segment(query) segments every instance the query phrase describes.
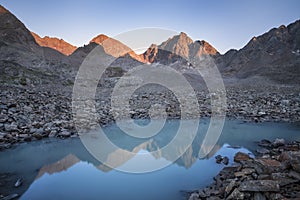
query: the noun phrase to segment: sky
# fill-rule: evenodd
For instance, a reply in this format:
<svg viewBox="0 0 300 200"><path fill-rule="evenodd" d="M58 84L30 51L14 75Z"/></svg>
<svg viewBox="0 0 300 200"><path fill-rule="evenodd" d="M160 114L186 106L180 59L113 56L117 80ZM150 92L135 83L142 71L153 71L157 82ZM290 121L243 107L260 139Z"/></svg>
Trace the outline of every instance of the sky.
<svg viewBox="0 0 300 200"><path fill-rule="evenodd" d="M203 40L207 41L216 48L219 52L224 53L230 49L239 49L246 45L253 36L257 36L283 24L287 25L295 21L300 18L300 0L206 0L138 0L53 0L49 1L35 0L0 0L0 4L8 9L24 23L28 29L42 36L48 36L61 38L70 43L77 46L82 46L87 43L94 37L102 33L107 35L113 37L123 32L146 27L153 27L187 33L194 40ZM149 45L154 42L149 41Z"/></svg>

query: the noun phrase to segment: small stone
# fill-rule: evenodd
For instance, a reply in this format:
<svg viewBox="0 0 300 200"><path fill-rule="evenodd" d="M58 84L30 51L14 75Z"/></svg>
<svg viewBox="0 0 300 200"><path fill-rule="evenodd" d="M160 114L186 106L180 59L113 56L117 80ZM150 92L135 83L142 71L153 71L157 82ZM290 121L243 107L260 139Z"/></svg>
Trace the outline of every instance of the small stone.
<svg viewBox="0 0 300 200"><path fill-rule="evenodd" d="M255 191L253 199L256 200L266 200L266 198L262 193L256 192Z"/></svg>
<svg viewBox="0 0 300 200"><path fill-rule="evenodd" d="M255 172L255 169L251 168L245 168L241 171L246 175L249 175Z"/></svg>
<svg viewBox="0 0 300 200"><path fill-rule="evenodd" d="M267 180L271 179L271 178L269 174L262 174L258 175L257 179L260 180Z"/></svg>
<svg viewBox="0 0 300 200"><path fill-rule="evenodd" d="M234 157L234 161L240 163L242 161L246 161L250 159L249 155L245 153L239 152L237 153L236 153Z"/></svg>
<svg viewBox="0 0 300 200"><path fill-rule="evenodd" d="M290 101L285 99L281 101L281 104L287 106L290 104Z"/></svg>
<svg viewBox="0 0 300 200"><path fill-rule="evenodd" d="M29 106L25 106L23 107L24 111L28 112L32 112L32 108Z"/></svg>
<svg viewBox="0 0 300 200"><path fill-rule="evenodd" d="M242 172L236 172L234 173L235 177L244 177L246 175Z"/></svg>
<svg viewBox="0 0 300 200"><path fill-rule="evenodd" d="M206 198L207 197L203 191L201 190L198 191L198 196L201 198Z"/></svg>
<svg viewBox="0 0 300 200"><path fill-rule="evenodd" d="M258 174L256 173L252 173L251 175L253 179L258 179Z"/></svg>
<svg viewBox="0 0 300 200"><path fill-rule="evenodd" d="M7 134L8 133L0 132L0 138L4 138Z"/></svg>
<svg viewBox="0 0 300 200"><path fill-rule="evenodd" d="M8 108L13 108L17 107L17 104L15 103L10 103L9 105L8 103Z"/></svg>
<svg viewBox="0 0 300 200"><path fill-rule="evenodd" d="M251 168L245 168L243 169L241 170L243 171L237 172L236 171L235 176L238 177L243 177L247 175L249 175L255 172L255 169Z"/></svg>
<svg viewBox="0 0 300 200"><path fill-rule="evenodd" d="M283 139L276 138L274 142L273 143L274 148L275 147L284 146L285 144L285 140Z"/></svg>
<svg viewBox="0 0 300 200"><path fill-rule="evenodd" d="M25 138L29 136L28 134L19 134L18 137L21 138Z"/></svg>
<svg viewBox="0 0 300 200"><path fill-rule="evenodd" d="M0 123L5 123L8 119L7 115L0 114Z"/></svg>
<svg viewBox="0 0 300 200"><path fill-rule="evenodd" d="M8 132L18 131L18 128L16 123L13 123L9 124L5 124L4 127L5 131Z"/></svg>
<svg viewBox="0 0 300 200"><path fill-rule="evenodd" d="M266 147L270 147L272 143L271 142L271 141L265 139L261 140L258 144L259 146Z"/></svg>
<svg viewBox="0 0 300 200"><path fill-rule="evenodd" d="M243 200L245 197L245 195L241 192L237 189L239 188L235 188L233 192L228 196L227 200Z"/></svg>
<svg viewBox="0 0 300 200"><path fill-rule="evenodd" d="M65 130L61 132L60 131L59 136L66 137L70 137L71 135L72 134L68 131Z"/></svg>
<svg viewBox="0 0 300 200"><path fill-rule="evenodd" d="M38 140L40 140L44 137L42 135L38 133L35 133L31 135Z"/></svg>
<svg viewBox="0 0 300 200"><path fill-rule="evenodd" d="M199 195L196 193L192 193L189 198L189 200L199 200Z"/></svg>
<svg viewBox="0 0 300 200"><path fill-rule="evenodd" d="M269 195L269 199L276 200L282 200L287 198L284 198L281 194L277 193L272 193Z"/></svg>
<svg viewBox="0 0 300 200"><path fill-rule="evenodd" d="M271 152L267 149L263 148L258 148L256 151L257 153L262 154L268 154Z"/></svg>
<svg viewBox="0 0 300 200"><path fill-rule="evenodd" d="M234 180L230 181L230 183L226 186L225 191L225 197L227 197L233 190L236 186L236 182L237 181Z"/></svg>
<svg viewBox="0 0 300 200"><path fill-rule="evenodd" d="M51 130L51 131L48 136L48 137L52 138L50 137L56 137L57 133L57 131L55 130Z"/></svg>
<svg viewBox="0 0 300 200"><path fill-rule="evenodd" d="M0 150L5 149L7 149L11 147L11 144L7 143L3 143L5 144L0 144Z"/></svg>
<svg viewBox="0 0 300 200"><path fill-rule="evenodd" d="M259 111L258 114L258 116L262 116L266 115L266 112L262 111Z"/></svg>
<svg viewBox="0 0 300 200"><path fill-rule="evenodd" d="M43 135L44 131L43 128L39 128L35 130L35 133L41 135Z"/></svg>
<svg viewBox="0 0 300 200"><path fill-rule="evenodd" d="M16 186L16 188L21 186L23 182L24 181L20 178L19 178L14 185L15 188Z"/></svg>
<svg viewBox="0 0 300 200"><path fill-rule="evenodd" d="M300 173L294 171L290 171L288 175L288 176L298 180L300 180Z"/></svg>
<svg viewBox="0 0 300 200"><path fill-rule="evenodd" d="M5 110L9 108L5 105L0 104L0 109L1 109Z"/></svg>

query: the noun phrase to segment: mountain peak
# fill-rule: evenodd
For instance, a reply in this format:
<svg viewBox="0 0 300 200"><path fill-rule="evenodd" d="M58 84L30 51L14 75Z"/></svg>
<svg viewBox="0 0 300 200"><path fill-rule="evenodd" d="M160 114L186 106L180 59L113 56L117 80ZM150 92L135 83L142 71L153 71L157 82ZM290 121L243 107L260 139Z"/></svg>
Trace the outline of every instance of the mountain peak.
<svg viewBox="0 0 300 200"><path fill-rule="evenodd" d="M103 34L101 34L93 38L90 42L91 44L93 42L97 44L102 44L103 42L109 38L109 37Z"/></svg>
<svg viewBox="0 0 300 200"><path fill-rule="evenodd" d="M179 37L184 37L185 38L189 36L184 32L180 32Z"/></svg>
<svg viewBox="0 0 300 200"><path fill-rule="evenodd" d="M193 56L211 55L217 55L218 51L207 42L203 40L199 41L199 40L194 42L186 33L182 32L178 35L176 35L164 42L160 45L159 46L160 49L171 52L186 59L189 59L195 57Z"/></svg>

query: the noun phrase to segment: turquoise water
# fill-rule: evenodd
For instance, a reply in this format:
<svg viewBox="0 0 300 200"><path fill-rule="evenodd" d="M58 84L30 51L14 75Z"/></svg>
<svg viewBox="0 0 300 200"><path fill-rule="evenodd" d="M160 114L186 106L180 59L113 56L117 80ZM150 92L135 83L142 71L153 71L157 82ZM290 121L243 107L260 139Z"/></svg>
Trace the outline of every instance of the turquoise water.
<svg viewBox="0 0 300 200"><path fill-rule="evenodd" d="M4 187L0 187L0 193L15 193L22 194L21 199L43 199L47 200L54 199L110 199L114 200L121 199L186 199L185 192L195 190L210 184L213 178L224 166L215 163L214 156L218 154L229 157L231 163L235 153L241 151L253 154L257 147L255 142L264 139L274 140L276 138L284 138L288 140L300 140L300 124L276 123L245 123L238 121L226 121L222 134L213 150L204 158L199 159L199 152L203 134L207 127L209 121L203 120L199 132L190 148L176 161L167 167L160 170L148 173L136 174L121 172L107 167L98 161L89 154L77 137L64 140L53 139L21 144L15 148L0 152L0 174L10 173L9 179ZM169 141L174 136L179 121L173 120L168 122L164 129L150 141L146 139L131 140L114 125L105 128L105 132L114 143L129 151L135 150L139 153L147 154L154 149L158 149ZM21 176L25 182L18 188L13 188L13 184ZM168 161L164 156L152 157L148 158L158 162L161 160ZM129 162L134 162L134 157L121 163L124 165ZM229 146L240 146L240 148L229 148Z"/></svg>

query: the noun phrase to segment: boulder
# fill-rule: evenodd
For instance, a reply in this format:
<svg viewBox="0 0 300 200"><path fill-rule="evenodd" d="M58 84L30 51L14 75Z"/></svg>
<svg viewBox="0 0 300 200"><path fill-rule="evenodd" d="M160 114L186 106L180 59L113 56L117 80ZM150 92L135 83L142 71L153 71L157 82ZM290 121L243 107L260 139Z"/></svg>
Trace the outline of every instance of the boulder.
<svg viewBox="0 0 300 200"><path fill-rule="evenodd" d="M234 157L234 161L240 163L242 161L246 161L250 159L250 156L248 154L240 152L239 152L237 153L236 153Z"/></svg>

